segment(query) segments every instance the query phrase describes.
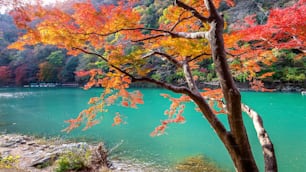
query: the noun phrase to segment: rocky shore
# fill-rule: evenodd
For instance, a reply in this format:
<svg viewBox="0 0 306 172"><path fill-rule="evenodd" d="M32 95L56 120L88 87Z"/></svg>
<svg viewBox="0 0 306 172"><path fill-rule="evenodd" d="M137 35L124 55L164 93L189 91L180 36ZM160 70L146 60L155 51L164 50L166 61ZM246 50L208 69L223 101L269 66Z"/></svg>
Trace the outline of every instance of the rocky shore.
<svg viewBox="0 0 306 172"><path fill-rule="evenodd" d="M58 162L61 157L68 154L68 159L73 155L77 155L77 158L86 159L86 168L77 171L107 172L112 171L116 172L125 171L141 172L144 171L172 171L169 169L160 169L151 164L139 163L127 160L112 160L108 159L108 152L102 143L96 144L91 144L84 142L73 142L73 143L56 138L48 139L37 138L29 136L14 134L2 134L0 137L0 172L51 172L59 170L59 164Z"/></svg>

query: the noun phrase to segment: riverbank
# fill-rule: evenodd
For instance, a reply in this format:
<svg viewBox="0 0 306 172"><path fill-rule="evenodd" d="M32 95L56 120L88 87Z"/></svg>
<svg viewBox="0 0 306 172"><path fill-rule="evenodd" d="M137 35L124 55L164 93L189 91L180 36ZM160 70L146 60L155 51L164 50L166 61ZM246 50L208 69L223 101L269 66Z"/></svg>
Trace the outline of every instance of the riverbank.
<svg viewBox="0 0 306 172"><path fill-rule="evenodd" d="M69 168L67 164L68 161L74 163L70 164L71 168L76 168L71 171L81 171L104 172L137 171L172 171L169 169L163 169L154 165L137 162L131 160L109 159L107 151L102 143L96 144L92 144L85 142L71 142L57 138L46 139L42 138L37 138L30 136L15 134L2 134L0 137L0 172L4 171L21 172L44 172L63 171Z"/></svg>
<svg viewBox="0 0 306 172"><path fill-rule="evenodd" d="M275 91L273 92L299 92L306 91L306 81L293 83L287 82L273 81L275 82L264 82L264 87L270 89ZM71 84L46 83L34 83L36 84L26 85L22 86L25 88L82 88L83 86L79 84L75 83ZM201 82L197 83L199 89L208 88L215 89L220 88L219 82L218 81L214 81L212 82ZM162 88L158 86L157 85L144 82L139 82L135 83L131 83L130 88ZM244 91L255 91L249 86L251 85L247 82L235 82L239 90ZM0 84L0 88L20 88L20 86L13 85L7 86L1 86ZM177 85L184 86L184 83L176 83Z"/></svg>

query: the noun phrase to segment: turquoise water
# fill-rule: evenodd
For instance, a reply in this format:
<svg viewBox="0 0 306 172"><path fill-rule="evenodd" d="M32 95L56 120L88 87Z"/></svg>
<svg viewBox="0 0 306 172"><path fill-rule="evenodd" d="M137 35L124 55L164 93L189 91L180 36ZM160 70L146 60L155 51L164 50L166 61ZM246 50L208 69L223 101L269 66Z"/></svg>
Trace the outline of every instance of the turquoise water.
<svg viewBox="0 0 306 172"><path fill-rule="evenodd" d="M87 102L90 97L99 95L102 89L93 89L86 91L79 89L66 89L62 88L58 89L32 89L28 88L18 89L10 89L2 88L0 91L0 131L5 131L9 133L19 133L36 135L41 136L58 136L71 139L97 141L104 141L109 149L119 143L124 143L112 154L113 158L119 157L134 158L141 161L164 165L178 162L188 156L199 155L203 155L210 158L219 164L224 168L233 169L231 161L223 146L214 133L211 128L199 113L195 112L193 104L188 104L184 114L187 120L184 124L171 125L167 130L167 134L157 137L150 137L150 133L160 124L160 120L165 118L163 112L168 108L170 104L169 100L162 98L159 93L170 93L160 89L143 89L141 90L144 95L145 104L138 107L138 109L131 109L118 106L109 107L109 112L103 115L102 123L83 132L81 128L75 130L68 134L60 131L68 125L63 121L76 116L80 111L88 106ZM265 126L275 146L280 171L302 172L306 170L306 96L302 96L297 93L265 93L243 92L243 101L262 115ZM261 150L254 130L251 121L246 116L245 120L247 128L256 158L261 169L263 169ZM113 115L118 112L124 115L124 120L126 124L116 127L111 127ZM221 120L225 116L220 116Z"/></svg>

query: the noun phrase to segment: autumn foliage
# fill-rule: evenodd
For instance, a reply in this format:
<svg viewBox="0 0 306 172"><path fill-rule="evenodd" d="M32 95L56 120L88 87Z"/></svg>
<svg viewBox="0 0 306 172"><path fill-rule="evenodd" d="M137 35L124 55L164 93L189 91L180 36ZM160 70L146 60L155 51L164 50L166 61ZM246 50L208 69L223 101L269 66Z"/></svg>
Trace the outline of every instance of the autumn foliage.
<svg viewBox="0 0 306 172"><path fill-rule="evenodd" d="M76 120L67 120L71 125L67 131L79 126L84 117L88 120L86 128L98 123L95 119L97 112L102 112L104 104L111 105L120 97L122 106L127 106L135 108L137 104L143 104L142 95L138 92L130 93L126 90L134 79L126 73L136 76L145 76L154 70L145 65L149 62L146 57L163 58L173 61L179 66L188 56L188 62L191 69L197 69L197 63L210 56L210 48L206 39L186 39L175 34L182 32L207 31L210 27L207 23L201 26L196 23L198 19L191 11L171 5L164 10L164 14L160 19L160 29L145 28L139 22L141 15L137 10L130 8L136 1L125 2L120 0L117 5L106 5L96 8L90 2L76 3L71 6L73 13L54 8L47 9L39 5L19 8L11 12L18 27L27 31L16 43L12 44L10 48L22 49L25 45L48 44L67 49L69 54L75 54L93 52L103 49L104 53L102 55L112 69L105 73L98 69L77 72L77 76L90 76L89 82L84 86L85 90L94 87L104 87L106 91L99 97L93 98L88 102L93 106L82 112ZM268 91L260 80L274 74L270 72L258 75L261 70L260 64L270 65L277 60L271 51L275 49L292 48L301 49L305 48L305 15L301 15L305 8L305 1L301 0L293 6L283 9L275 9L271 11L267 23L263 25L256 25L255 16L246 17L244 24L236 24L232 32L224 35L225 42L229 56L229 60L234 76L243 73L248 75L251 86L254 90ZM176 99L163 95L173 101L170 110L165 112L169 117L157 130L163 132L166 125L173 122L185 122L181 114L184 108L183 103L191 100L186 96ZM212 108L216 105L221 109L215 113L227 113L222 107L221 89L216 90L207 90L201 94L208 100ZM203 16L209 15L203 1L187 1L198 11L203 11ZM149 30L151 34L144 34L142 30ZM233 6L234 1L227 1L228 5ZM215 0L216 7L222 2ZM120 115L114 116L117 120ZM169 54L171 58L164 55ZM154 130L153 135L158 132ZM173 114L177 113L174 119ZM296 16L293 21L292 16Z"/></svg>
<svg viewBox="0 0 306 172"><path fill-rule="evenodd" d="M183 115L185 103L193 102L197 105L196 110L203 114L231 153L233 161L239 170L245 169L256 170L248 142L241 115L241 101L239 92L233 82L232 76L245 75L254 90L268 91L260 80L271 76L274 72L262 72L262 66L267 67L277 60L273 51L281 49L299 49L302 55L305 51L305 16L302 12L306 9L305 0L300 0L292 7L272 10L266 24L257 26L254 16L247 17L244 24L238 24L233 28L228 29L216 9L222 0L207 0L203 1L193 0L175 1L166 6L159 20L159 28L148 28L140 21L142 17L141 11L146 7L134 1L120 1L115 5L105 5L97 7L89 2L85 2L72 4L68 10L62 10L58 8L45 8L39 5L32 5L16 9L11 13L18 27L26 31L10 48L22 49L25 45L47 44L66 49L70 55L77 55L83 53L97 56L107 63L107 70L97 69L77 72L77 76L90 76L89 82L83 87L87 89L94 87L103 87L104 90L99 97L94 97L89 100L90 107L84 110L74 119L66 120L70 125L65 131L70 131L86 121L85 129L99 123L96 115L107 111L106 107L119 101L122 106L136 108L138 104L143 104L143 96L139 91L129 92L128 88L132 82L148 82L184 95L176 99L166 94L160 95L171 101L171 107L164 112L167 117L150 135L158 135L164 133L168 125L172 123L184 123L185 119ZM220 82L221 88L214 90L210 89L198 90L196 83L198 76L193 76L191 71L199 69L199 63L208 58L213 59ZM157 72L150 62L158 58L166 63L174 64L172 70L176 72L183 72L185 83L183 87L148 77ZM229 133L215 115L220 114L227 115L231 129ZM123 122L121 113L115 113L113 126L119 125ZM233 6L235 1L227 0L228 6ZM248 158L249 162L242 162L240 158ZM232 75L228 69L227 62L232 70ZM239 150L231 146L238 144ZM224 29L231 30L223 34Z"/></svg>

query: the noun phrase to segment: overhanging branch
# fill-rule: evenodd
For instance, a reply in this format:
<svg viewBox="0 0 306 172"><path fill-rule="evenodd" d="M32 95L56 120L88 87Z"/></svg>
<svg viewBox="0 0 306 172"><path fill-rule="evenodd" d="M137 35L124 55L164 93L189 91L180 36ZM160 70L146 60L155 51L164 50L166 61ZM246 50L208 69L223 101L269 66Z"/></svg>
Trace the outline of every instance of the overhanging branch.
<svg viewBox="0 0 306 172"><path fill-rule="evenodd" d="M181 86L180 87L172 85L167 83L161 82L157 80L150 78L146 77L142 77L138 78L134 77L132 78L132 82L145 82L152 83L161 87L172 91L176 93L186 94L186 95L190 94L190 90L187 87Z"/></svg>
<svg viewBox="0 0 306 172"><path fill-rule="evenodd" d="M84 53L97 56L98 57L102 59L103 60L108 63L108 65L119 71L124 74L132 78L135 77L124 70L119 67L109 63L109 60L107 59L102 55L95 52L92 52L81 48L77 48L75 47L74 49L81 51Z"/></svg>
<svg viewBox="0 0 306 172"><path fill-rule="evenodd" d="M131 78L132 80L132 82L146 82L154 84L166 89L170 90L176 93L186 94L186 95L190 94L190 90L186 87L180 87L172 85L167 83L161 82L157 80L151 78L145 77L136 77L124 70L119 67L109 63L109 60L107 59L102 55L95 52L91 52L87 50L80 48L73 48L75 49L83 52L84 53L94 55L100 58L106 62L112 67L125 75Z"/></svg>

